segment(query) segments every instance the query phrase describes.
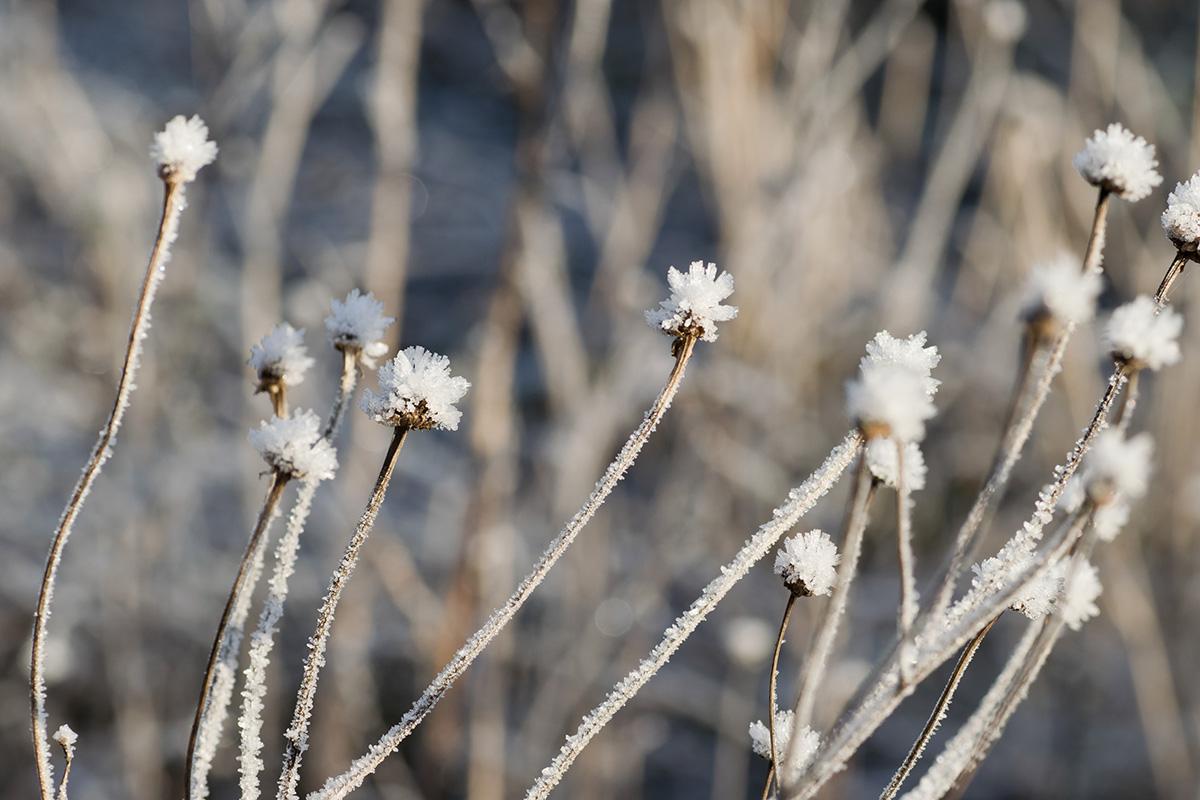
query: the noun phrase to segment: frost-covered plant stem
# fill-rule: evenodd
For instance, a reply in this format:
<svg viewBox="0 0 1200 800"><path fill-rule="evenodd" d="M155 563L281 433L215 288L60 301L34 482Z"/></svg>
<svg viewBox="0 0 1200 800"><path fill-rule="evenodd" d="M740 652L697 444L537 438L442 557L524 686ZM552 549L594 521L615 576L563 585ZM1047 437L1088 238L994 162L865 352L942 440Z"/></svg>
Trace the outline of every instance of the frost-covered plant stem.
<svg viewBox="0 0 1200 800"><path fill-rule="evenodd" d="M673 349L675 363L663 387L641 423L609 466L583 505L549 545L538 561L502 606L495 610L484 624L452 657L400 721L388 731L344 773L328 780L315 797L341 797L359 785L421 722L432 710L454 683L513 618L600 507L631 466L669 408L680 386L697 340L693 335L676 338Z"/></svg>
<svg viewBox="0 0 1200 800"><path fill-rule="evenodd" d="M131 322L126 349L112 409L68 502L61 515L50 548L38 598L31 641L30 692L33 745L40 792L43 800L50 800L54 792L47 727L44 649L55 581L64 550L78 516L94 482L111 454L134 388L142 347L150 325L150 311L170 255L170 248L176 237L181 213L186 204L184 182L164 177L164 194L161 218Z"/></svg>
<svg viewBox="0 0 1200 800"><path fill-rule="evenodd" d="M64 729L60 729L59 733L54 736L55 740L60 746L63 752L64 758L64 769L62 778L59 785L55 800L68 800L68 784L74 758L74 734L70 732L70 738L60 736Z"/></svg>
<svg viewBox="0 0 1200 800"><path fill-rule="evenodd" d="M1160 309L1167 304L1170 291L1186 265L1190 258L1181 251L1175 256L1161 281L1154 298L1157 305Z"/></svg>
<svg viewBox="0 0 1200 800"><path fill-rule="evenodd" d="M785 607L774 648L769 679L768 729L769 733L771 764L765 783L762 796L763 800L769 797L774 775L776 771L775 766L778 762L776 723L778 668L782 648L798 594L791 590Z"/></svg>
<svg viewBox="0 0 1200 800"><path fill-rule="evenodd" d="M205 671L189 737L185 771L188 800L201 800L208 795L207 778L219 741L232 694L241 635L249 609L250 595L261 571L267 530L279 511L279 502L289 477L276 469L256 523L240 562L216 631Z"/></svg>
<svg viewBox="0 0 1200 800"><path fill-rule="evenodd" d="M320 671L325 662L325 655L336 609L342 592L354 572L360 553L372 529L387 491L400 452L410 429L400 425L394 428L393 436L382 464L370 498L338 565L333 574L319 610L315 630L310 638L291 722L285 733L286 741L277 795L280 800L290 800L296 796L303 753L308 749L308 732Z"/></svg>
<svg viewBox="0 0 1200 800"><path fill-rule="evenodd" d="M1140 383L1139 378L1141 369L1132 369L1128 377L1126 388L1122 395L1120 403L1113 416L1112 426L1119 429L1126 429L1137 404Z"/></svg>
<svg viewBox="0 0 1200 800"><path fill-rule="evenodd" d="M940 696L923 729L904 760L881 795L881 800L891 800L895 798L905 780L921 757L926 747L943 720L955 693L967 668L987 635L999 619L999 614L989 622L967 643L953 669L949 679Z"/></svg>
<svg viewBox="0 0 1200 800"><path fill-rule="evenodd" d="M898 635L902 649L908 645L912 627L917 613L917 594L912 543L910 494L905 475L904 455L905 443L898 440L896 444L897 471L896 482L897 522L897 545L900 576L900 606L898 616ZM902 662L902 679L908 680L907 659Z"/></svg>
<svg viewBox="0 0 1200 800"><path fill-rule="evenodd" d="M324 438L332 443L337 435L345 415L345 411L349 398L353 395L357 380L358 372L358 353L350 350L342 350L343 361L341 374L330 414L323 432Z"/></svg>

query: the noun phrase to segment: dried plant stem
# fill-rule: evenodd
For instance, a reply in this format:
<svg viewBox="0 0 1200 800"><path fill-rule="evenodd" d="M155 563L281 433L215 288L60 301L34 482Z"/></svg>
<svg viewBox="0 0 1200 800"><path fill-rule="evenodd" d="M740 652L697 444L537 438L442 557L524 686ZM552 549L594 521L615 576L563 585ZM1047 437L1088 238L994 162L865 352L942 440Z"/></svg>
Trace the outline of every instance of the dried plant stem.
<svg viewBox="0 0 1200 800"><path fill-rule="evenodd" d="M1122 395L1120 403L1113 416L1112 425L1117 428L1124 430L1128 425L1137 404L1140 383L1139 378L1141 369L1131 368L1129 374L1126 388Z"/></svg>
<svg viewBox="0 0 1200 800"><path fill-rule="evenodd" d="M353 396L358 376L358 354L350 350L342 350L343 363L337 391L325 426L323 430L323 437L332 443L339 432L345 413L349 398Z"/></svg>
<svg viewBox="0 0 1200 800"><path fill-rule="evenodd" d="M1189 260L1189 256L1181 252L1177 252L1166 272L1155 295L1155 302L1160 309L1167 304L1170 292Z"/></svg>
<svg viewBox="0 0 1200 800"><path fill-rule="evenodd" d="M785 503L773 511L772 517L749 538L731 561L722 567L718 576L711 581L701 594L664 632L662 639L638 665L615 685L602 702L585 715L574 733L570 735L550 765L543 769L526 795L526 800L544 800L561 780L571 765L587 745L663 666L728 593L750 570L832 487L861 451L863 438L854 430L829 454L824 462L798 487L791 490ZM308 800L343 797L358 783L335 786L329 785Z"/></svg>
<svg viewBox="0 0 1200 800"><path fill-rule="evenodd" d="M62 778L59 785L55 800L68 800L68 785L74 757L74 745L68 741L58 740L64 755L64 769Z"/></svg>
<svg viewBox="0 0 1200 800"><path fill-rule="evenodd" d="M207 777L220 737L230 698L240 642L240 634L249 605L249 596L261 570L267 530L279 511L279 501L290 476L276 470L267 494L241 560L218 625L208 659L189 737L186 760L187 799L196 800L208 796ZM220 673L228 673L223 680L218 680ZM218 681L223 685L213 691Z"/></svg>
<svg viewBox="0 0 1200 800"><path fill-rule="evenodd" d="M308 733L319 675L325 661L325 655L336 609L342 592L354 572L361 551L371 531L385 496L401 449L409 432L407 427L396 427L370 498L338 565L333 574L319 610L315 630L310 638L291 722L285 733L286 742L277 796L281 800L290 800L296 796L302 757L308 746Z"/></svg>
<svg viewBox="0 0 1200 800"><path fill-rule="evenodd" d="M780 625L774 649L769 680L769 692L768 725L770 745L771 766L766 779L762 796L763 800L769 797L773 777L776 771L775 766L778 762L778 757L776 723L778 668L782 647L784 643L786 633L798 595L793 590L789 594Z"/></svg>
<svg viewBox="0 0 1200 800"><path fill-rule="evenodd" d="M980 630L965 646L941 694L922 731L912 746L908 754L881 795L881 800L891 800L896 797L903 783L921 757L924 751L946 714L955 693L967 668L987 635L1001 616L997 615Z"/></svg>
<svg viewBox="0 0 1200 800"><path fill-rule="evenodd" d="M517 613L597 511L633 463L669 408L679 388L696 343L695 337L688 336L676 340L673 350L675 362L665 384L641 423L609 466L582 507L551 542L538 561L502 606L495 610L484 624L452 657L400 721L388 731L344 773L329 779L315 797L342 797L355 788L422 722L451 687ZM289 800L281 794L280 800Z"/></svg>
<svg viewBox="0 0 1200 800"><path fill-rule="evenodd" d="M898 616L898 637L902 649L908 646L912 628L917 612L917 594L912 543L910 492L905 478L904 441L896 440L895 444L897 456L896 493L897 513L897 539L898 561L900 573L900 606ZM910 678L907 659L901 659L901 678L906 681Z"/></svg>
<svg viewBox="0 0 1200 800"><path fill-rule="evenodd" d="M186 204L183 183L168 179L164 183L164 193L161 218L131 322L126 349L112 409L69 500L60 517L50 548L38 598L31 642L30 693L33 745L41 800L50 800L53 795L53 780L46 720L46 691L44 667L44 648L57 571L74 523L100 471L110 456L133 391L143 343L150 325L150 311L170 255L170 247L176 237L180 215Z"/></svg>

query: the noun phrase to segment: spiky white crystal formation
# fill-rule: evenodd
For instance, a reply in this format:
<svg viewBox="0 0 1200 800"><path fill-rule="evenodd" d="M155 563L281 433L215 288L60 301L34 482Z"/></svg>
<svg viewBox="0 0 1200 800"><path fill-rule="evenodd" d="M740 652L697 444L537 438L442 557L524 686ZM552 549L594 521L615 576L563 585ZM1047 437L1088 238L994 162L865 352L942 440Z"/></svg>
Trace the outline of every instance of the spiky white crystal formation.
<svg viewBox="0 0 1200 800"><path fill-rule="evenodd" d="M1161 217L1161 224L1168 238L1181 250L1194 254L1200 241L1200 171L1184 182L1178 183L1173 191L1169 194L1167 206Z"/></svg>
<svg viewBox="0 0 1200 800"><path fill-rule="evenodd" d="M897 452L895 441L890 438L877 437L868 442L865 450L868 466L874 477L889 487L896 488L898 475ZM905 443L903 463L905 489L910 492L919 491L926 486L927 466L920 446L915 441Z"/></svg>
<svg viewBox="0 0 1200 800"><path fill-rule="evenodd" d="M1015 596L1011 607L1035 622L1054 610L1064 589L1066 577L1066 562L1057 561L1026 584ZM1020 570L1013 569L1013 575L1017 574Z"/></svg>
<svg viewBox="0 0 1200 800"><path fill-rule="evenodd" d="M836 546L825 532L820 530L811 530L786 540L777 552L774 567L775 573L783 578L785 584L795 592L808 595L829 595L837 579L837 565L841 559Z"/></svg>
<svg viewBox="0 0 1200 800"><path fill-rule="evenodd" d="M1074 165L1088 183L1111 191L1127 201L1136 201L1145 197L1163 181L1158 172L1154 146L1117 123L1113 123L1103 130L1096 130L1085 143L1083 148L1074 158Z"/></svg>
<svg viewBox="0 0 1200 800"><path fill-rule="evenodd" d="M471 384L464 378L450 375L449 359L419 346L413 346L404 349L378 370L380 392L365 390L361 401L363 410L376 422L393 426L404 426L414 429L431 429L456 430L462 413L455 405L466 393Z"/></svg>
<svg viewBox="0 0 1200 800"><path fill-rule="evenodd" d="M1067 570L1066 585L1055 609L1067 626L1074 630L1079 630L1085 622L1099 615L1100 611L1096 602L1103 590L1096 567L1086 560L1071 565Z"/></svg>
<svg viewBox="0 0 1200 800"><path fill-rule="evenodd" d="M186 183L193 181L199 170L215 160L218 150L216 143L208 139L208 127L197 114L188 119L179 114L166 123L163 130L155 134L150 153L159 166L162 177Z"/></svg>
<svg viewBox="0 0 1200 800"><path fill-rule="evenodd" d="M342 300L334 299L331 304L331 312L324 322L333 344L339 349L356 351L360 353L359 362L369 368L375 368L375 360L385 355L389 347L382 340L385 330L396 320L383 314L383 304L370 293L363 294L356 287Z"/></svg>
<svg viewBox="0 0 1200 800"><path fill-rule="evenodd" d="M279 323L257 343L251 347L249 364L257 374L260 385L282 380L287 386L294 386L302 382L306 372L314 364L314 359L308 356L303 340L303 331L295 329L289 323Z"/></svg>
<svg viewBox="0 0 1200 800"><path fill-rule="evenodd" d="M941 360L941 356L936 346L926 346L927 336L926 332L922 331L904 338L895 337L886 330L877 333L866 345L866 353L860 360L860 371L866 372L870 366L895 365L909 370L920 377L927 393L931 398L935 395L941 382L931 376L932 370L937 367Z"/></svg>
<svg viewBox="0 0 1200 800"><path fill-rule="evenodd" d="M322 422L312 410L298 411L285 418L276 417L261 423L259 428L250 430L249 441L271 467L293 478L312 480L326 480L332 478L337 468L337 459L335 450L322 434Z"/></svg>
<svg viewBox="0 0 1200 800"><path fill-rule="evenodd" d="M847 386L847 413L871 436L892 436L907 442L922 440L925 430L925 422L936 414L931 398L921 377L911 370L897 364L879 364L863 369L859 378Z"/></svg>
<svg viewBox="0 0 1200 800"><path fill-rule="evenodd" d="M68 755L73 755L73 749L79 736L67 725L63 723L55 732L52 736L52 739L61 746Z"/></svg>
<svg viewBox="0 0 1200 800"><path fill-rule="evenodd" d="M1109 429L1097 435L1085 463L1083 478L1090 491L1095 492L1097 488L1108 493L1114 491L1126 499L1137 499L1144 495L1148 487L1154 448L1153 440L1149 433L1143 433L1127 438L1121 430Z"/></svg>
<svg viewBox="0 0 1200 800"><path fill-rule="evenodd" d="M796 746L795 760L791 764L791 778L783 780L786 783L794 783L796 779L808 766L820 745L820 735L810 727L806 726L800 731ZM782 759L788 751L794 731L794 711L775 711L776 752ZM752 751L767 760L771 760L770 732L768 726L761 721L754 721L749 727Z"/></svg>
<svg viewBox="0 0 1200 800"><path fill-rule="evenodd" d="M1080 260L1062 251L1052 259L1036 264L1030 274L1027 292L1027 306L1032 314L1047 313L1059 322L1066 324L1077 324L1087 321L1093 316L1097 299L1102 289L1102 280L1099 271L1082 272Z"/></svg>
<svg viewBox="0 0 1200 800"><path fill-rule="evenodd" d="M1179 361L1181 354L1178 340L1183 324L1182 317L1170 308L1159 309L1154 300L1150 296L1142 295L1114 310L1105 328L1105 342L1114 355L1130 362L1138 367L1156 370Z"/></svg>
<svg viewBox="0 0 1200 800"><path fill-rule="evenodd" d="M685 274L673 267L669 267L667 279L671 292L667 299L660 302L659 307L645 312L647 323L671 336L695 335L707 343L718 339L717 324L737 317L737 307L721 303L733 293L735 280L727 271L718 274L716 264L693 261Z"/></svg>

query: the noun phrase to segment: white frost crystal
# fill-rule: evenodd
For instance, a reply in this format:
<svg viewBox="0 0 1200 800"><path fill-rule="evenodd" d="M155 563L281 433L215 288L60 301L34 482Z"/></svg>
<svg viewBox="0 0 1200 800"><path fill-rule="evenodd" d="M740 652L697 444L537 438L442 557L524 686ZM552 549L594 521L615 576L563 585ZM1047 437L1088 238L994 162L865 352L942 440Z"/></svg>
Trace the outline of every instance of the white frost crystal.
<svg viewBox="0 0 1200 800"><path fill-rule="evenodd" d="M280 380L288 386L294 386L302 382L305 374L315 361L308 355L303 340L303 332L286 323L280 323L251 348L250 357L248 362L257 374L261 386Z"/></svg>
<svg viewBox="0 0 1200 800"><path fill-rule="evenodd" d="M865 449L868 466L875 478L892 488L897 488L898 464L896 444L893 439L878 437L869 441ZM925 487L927 475L927 468L921 448L915 441L905 443L903 463L905 489L910 492L919 491Z"/></svg>
<svg viewBox="0 0 1200 800"><path fill-rule="evenodd" d="M388 346L382 340L385 330L396 320L383 314L383 304L370 293L363 294L357 289L353 289L344 300L332 300L330 315L325 320L325 326L334 345L339 349L356 350L361 353L360 362L370 369L376 365L374 360L387 354Z"/></svg>
<svg viewBox="0 0 1200 800"><path fill-rule="evenodd" d="M937 346L926 346L927 336L926 332L922 331L904 338L896 337L884 330L877 333L866 346L866 353L860 361L860 370L865 372L872 366L894 365L909 370L920 377L927 393L931 397L935 394L941 382L931 376L932 371L942 361Z"/></svg>
<svg viewBox="0 0 1200 800"><path fill-rule="evenodd" d="M672 336L697 335L702 341L711 342L718 338L717 324L737 317L737 308L721 302L730 296L734 289L734 279L727 271L718 274L716 264L693 261L685 274L673 267L669 268L667 279L671 292L668 298L662 301L657 309L648 310L644 315L650 325Z"/></svg>
<svg viewBox="0 0 1200 800"><path fill-rule="evenodd" d="M1057 612L1071 630L1079 630L1085 622L1099 615L1100 611L1096 602L1103 590L1096 567L1089 562L1084 561L1071 565L1068 569L1067 584L1058 603Z"/></svg>
<svg viewBox="0 0 1200 800"><path fill-rule="evenodd" d="M796 745L797 749L796 758L792 765L792 773L785 783L794 783L808 766L820 745L820 735L810 727L806 726L800 731ZM788 750L794 730L794 711L775 711L776 753L783 759ZM755 721L749 725L749 733L753 752L766 760L771 760L770 733L768 726L761 721Z"/></svg>
<svg viewBox="0 0 1200 800"><path fill-rule="evenodd" d="M1170 308L1159 309L1152 297L1142 295L1114 310L1106 326L1105 339L1107 346L1114 355L1130 362L1138 367L1156 370L1179 361L1181 354L1178 340L1183 324L1182 317Z"/></svg>
<svg viewBox="0 0 1200 800"><path fill-rule="evenodd" d="M783 578L786 585L795 592L810 595L829 595L837 579L837 566L841 558L829 535L820 530L811 530L786 540L777 552L774 567L775 573Z"/></svg>
<svg viewBox="0 0 1200 800"><path fill-rule="evenodd" d="M1103 130L1096 130L1085 143L1084 148L1074 157L1074 165L1084 179L1093 185L1107 189L1127 201L1136 201L1145 197L1163 181L1157 170L1155 147L1117 123L1113 123Z"/></svg>
<svg viewBox="0 0 1200 800"><path fill-rule="evenodd" d="M455 405L466 393L471 385L466 379L450 375L448 358L417 346L406 348L379 369L378 375L380 391L364 390L361 408L375 421L387 425L408 427L412 429L433 429L456 430L462 413Z"/></svg>
<svg viewBox="0 0 1200 800"><path fill-rule="evenodd" d="M193 180L200 169L214 161L218 151L216 143L208 139L208 127L198 115L193 115L190 119L178 114L166 124L163 130L155 134L150 154L159 166L163 176L186 183Z"/></svg>
<svg viewBox="0 0 1200 800"><path fill-rule="evenodd" d="M1161 224L1167 236L1177 248L1194 254L1200 241L1200 171L1184 182L1178 183L1173 191L1169 194L1167 207L1161 217Z"/></svg>
<svg viewBox="0 0 1200 800"><path fill-rule="evenodd" d="M936 413L925 383L918 373L897 364L877 364L863 369L859 378L847 386L847 412L861 427L875 435L894 436L906 442L918 441L924 437L926 421Z"/></svg>
<svg viewBox="0 0 1200 800"><path fill-rule="evenodd" d="M67 725L63 723L55 732L51 738L62 747L66 753L73 754L73 749L78 739L78 735Z"/></svg>
<svg viewBox="0 0 1200 800"><path fill-rule="evenodd" d="M1065 253L1061 253L1052 259L1035 265L1030 274L1028 288L1028 306L1032 314L1047 313L1061 323L1081 323L1091 319L1095 310L1096 301L1102 289L1102 280L1099 271L1083 272L1079 261L1074 257Z"/></svg>
<svg viewBox="0 0 1200 800"><path fill-rule="evenodd" d="M271 467L293 478L312 480L326 480L332 478L338 466L335 449L322 435L320 419L313 411L295 411L290 417L282 418L277 417L261 423L259 428L250 430L249 440Z"/></svg>

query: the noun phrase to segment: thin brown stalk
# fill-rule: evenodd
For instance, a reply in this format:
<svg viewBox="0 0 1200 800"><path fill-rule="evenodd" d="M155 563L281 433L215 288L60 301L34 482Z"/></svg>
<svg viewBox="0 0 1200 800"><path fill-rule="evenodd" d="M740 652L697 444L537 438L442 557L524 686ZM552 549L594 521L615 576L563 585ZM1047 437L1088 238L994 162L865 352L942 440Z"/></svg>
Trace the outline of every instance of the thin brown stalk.
<svg viewBox="0 0 1200 800"><path fill-rule="evenodd" d="M904 760L881 795L880 800L894 800L905 780L915 766L943 719L965 672L984 639L1002 615L996 615L965 646L942 692L923 729Z"/></svg>
<svg viewBox="0 0 1200 800"><path fill-rule="evenodd" d="M64 758L64 772L57 791L56 800L68 800L68 784L74 758L74 747L72 741L60 738L56 735L56 740L59 744L63 752Z"/></svg>
<svg viewBox="0 0 1200 800"><path fill-rule="evenodd" d="M769 680L769 694L768 725L770 745L770 758L771 766L765 784L762 796L763 800L769 797L770 790L775 772L775 766L778 762L776 722L778 668L782 647L785 640L785 636L798 595L791 590L787 601L780 625L774 649Z"/></svg>
<svg viewBox="0 0 1200 800"><path fill-rule="evenodd" d="M344 417L345 410L349 399L353 394L357 382L358 372L358 353L348 349L342 349L342 370L337 390L323 433L323 437L332 443L336 437Z"/></svg>
<svg viewBox="0 0 1200 800"><path fill-rule="evenodd" d="M183 183L166 178L160 221L134 312L112 409L59 521L52 542L39 592L31 641L30 694L31 717L35 763L42 800L51 800L53 789L46 720L46 690L44 668L44 648L55 582L65 547L81 509L102 467L110 456L132 392L143 343L150 321L150 311L183 207Z"/></svg>
<svg viewBox="0 0 1200 800"><path fill-rule="evenodd" d="M916 616L917 604L911 524L911 515L909 491L905 477L904 442L897 439L895 443L896 451L896 499L897 521L897 547L900 576L900 605L898 615L898 635L902 651L909 643L912 626ZM901 661L901 679L906 682L909 678L908 667L909 662L906 658Z"/></svg>
<svg viewBox="0 0 1200 800"><path fill-rule="evenodd" d="M1188 256L1181 251L1176 254L1164 276L1154 297L1156 304L1161 308L1167 304L1170 291L1189 260Z"/></svg>
<svg viewBox="0 0 1200 800"><path fill-rule="evenodd" d="M194 800L204 794L200 785L206 781L206 776L196 775L197 752L202 730L210 711L209 704L218 665L226 657L227 639L235 607L248 589L253 566L261 557L261 552L265 545L265 536L270 524L277 512L280 499L289 478L287 474L275 471L267 494L239 565L235 579L231 587L212 643L190 732L186 758L186 798Z"/></svg>
<svg viewBox="0 0 1200 800"><path fill-rule="evenodd" d="M296 797L300 768L304 753L308 747L308 732L320 672L325 660L325 655L337 605L343 590L354 572L360 553L368 538L386 494L399 455L409 431L408 427L396 427L367 505L333 575L317 615L317 623L310 640L291 722L285 734L286 742L282 770L278 786L278 799L285 800Z"/></svg>

